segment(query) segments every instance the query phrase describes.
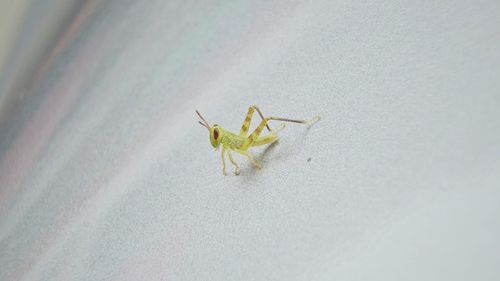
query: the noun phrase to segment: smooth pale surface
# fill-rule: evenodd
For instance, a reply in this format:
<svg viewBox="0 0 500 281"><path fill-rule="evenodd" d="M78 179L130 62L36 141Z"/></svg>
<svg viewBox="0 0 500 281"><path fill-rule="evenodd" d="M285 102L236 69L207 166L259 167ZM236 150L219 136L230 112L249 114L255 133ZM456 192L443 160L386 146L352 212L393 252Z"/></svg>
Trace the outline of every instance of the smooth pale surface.
<svg viewBox="0 0 500 281"><path fill-rule="evenodd" d="M293 4L263 1L105 1L87 3L55 47L47 67L40 71L28 98L2 130L0 146L0 280L500 280L500 40L500 1L381 2L313 1ZM214 152L205 129L198 124L194 109L199 109L208 121L238 132L249 105L258 104L265 114L294 118L323 117L312 128L288 123L277 144L252 150L265 168L256 171L240 156L241 176L221 176L220 151Z"/></svg>

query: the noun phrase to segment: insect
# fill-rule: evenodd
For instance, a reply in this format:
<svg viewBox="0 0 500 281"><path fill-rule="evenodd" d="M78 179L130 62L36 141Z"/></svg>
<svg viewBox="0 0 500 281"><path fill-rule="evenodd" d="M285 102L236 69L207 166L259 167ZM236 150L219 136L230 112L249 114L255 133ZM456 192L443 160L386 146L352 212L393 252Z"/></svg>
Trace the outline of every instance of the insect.
<svg viewBox="0 0 500 281"><path fill-rule="evenodd" d="M226 168L225 155L227 151L230 161L235 167L234 175L239 175L240 169L237 163L232 156L232 152L238 153L248 158L253 165L258 169L261 169L261 164L254 159L253 155L248 152L248 148L272 143L278 139L277 133L285 127L285 123L281 123L274 131L269 127L268 122L272 120L297 123L310 125L318 121L321 118L317 115L309 120L297 120L271 116L265 117L257 106L253 105L249 107L248 112L240 130L239 134L236 134L224 129L216 124L211 127L197 109L196 114L200 117L201 121L197 121L209 131L210 141L211 145L217 150L222 143L221 155L223 168L222 171L225 176L226 174ZM255 130L249 135L247 135L253 115L256 110L262 120ZM265 126L270 133L261 137L260 135Z"/></svg>

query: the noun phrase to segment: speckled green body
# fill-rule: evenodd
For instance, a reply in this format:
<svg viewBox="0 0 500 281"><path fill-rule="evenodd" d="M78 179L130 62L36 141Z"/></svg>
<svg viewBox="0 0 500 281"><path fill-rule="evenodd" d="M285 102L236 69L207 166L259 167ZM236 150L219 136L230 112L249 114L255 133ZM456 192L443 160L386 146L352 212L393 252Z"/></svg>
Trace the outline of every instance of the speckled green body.
<svg viewBox="0 0 500 281"><path fill-rule="evenodd" d="M249 147L263 145L274 141L277 139L277 135L273 132L267 135L253 140L249 137L237 135L229 131L224 129L218 125L215 125L210 128L210 142L214 148L218 148L221 144L225 149L240 150L247 150ZM218 132L217 138L215 138L216 132Z"/></svg>

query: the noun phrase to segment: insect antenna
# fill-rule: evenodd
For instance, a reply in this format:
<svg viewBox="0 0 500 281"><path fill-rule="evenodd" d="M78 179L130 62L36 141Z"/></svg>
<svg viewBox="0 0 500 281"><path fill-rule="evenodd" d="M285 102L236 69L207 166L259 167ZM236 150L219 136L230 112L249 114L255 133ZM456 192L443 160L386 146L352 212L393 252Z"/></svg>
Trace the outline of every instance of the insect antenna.
<svg viewBox="0 0 500 281"><path fill-rule="evenodd" d="M198 121L198 123L205 127L210 131L210 127L209 123L205 120L198 110L196 110L197 115L200 117L203 122L203 123L200 121Z"/></svg>

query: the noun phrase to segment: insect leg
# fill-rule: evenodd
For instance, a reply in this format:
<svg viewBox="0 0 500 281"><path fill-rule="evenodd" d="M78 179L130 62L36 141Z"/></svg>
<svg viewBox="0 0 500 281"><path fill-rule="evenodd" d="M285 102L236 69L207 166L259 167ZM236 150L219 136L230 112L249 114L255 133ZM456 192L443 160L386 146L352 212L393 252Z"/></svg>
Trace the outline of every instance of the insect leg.
<svg viewBox="0 0 500 281"><path fill-rule="evenodd" d="M230 160L235 167L235 175L239 175L240 171L239 167L237 163L233 158L230 150L228 150L228 155Z"/></svg>
<svg viewBox="0 0 500 281"><path fill-rule="evenodd" d="M266 119L265 118L261 111L256 105L252 105L251 107L255 109L258 113L262 120ZM271 131L270 127L266 124L266 126L268 130L268 131L272 132Z"/></svg>
<svg viewBox="0 0 500 281"><path fill-rule="evenodd" d="M265 118L260 110L257 106L253 105L249 107L247 114L240 131L239 135L242 136L246 136L247 133L250 126L251 120L253 116L255 109L263 120ZM267 124L266 125L267 128L270 132L271 130Z"/></svg>
<svg viewBox="0 0 500 281"><path fill-rule="evenodd" d="M266 144L272 143L278 139L278 137L277 133L282 130L285 126L286 125L285 123L281 123L277 128L271 131L271 133L261 137L259 137L250 144L250 146L258 146Z"/></svg>
<svg viewBox="0 0 500 281"><path fill-rule="evenodd" d="M253 107L249 107L246 117L244 121L240 130L239 136L246 136L247 133L249 128L254 111L254 109Z"/></svg>
<svg viewBox="0 0 500 281"><path fill-rule="evenodd" d="M250 161L256 168L261 169L262 167L260 163L259 163L255 160L254 159L253 155L252 155L246 151L242 150L235 150L235 152L239 153L247 157Z"/></svg>
<svg viewBox="0 0 500 281"><path fill-rule="evenodd" d="M315 116L309 120L299 120L284 118L272 116L265 118L269 120L274 120L281 121L297 123L311 125L315 123L320 120L320 118L319 116Z"/></svg>
<svg viewBox="0 0 500 281"><path fill-rule="evenodd" d="M258 139L259 136L263 129L267 124L268 120L268 118L264 118L258 126L252 133L248 138L249 142L247 143L250 145L252 145L253 142Z"/></svg>
<svg viewBox="0 0 500 281"><path fill-rule="evenodd" d="M260 134L265 126L267 126L268 121L271 120L275 120L280 121L297 123L306 124L310 125L318 121L321 118L318 116L316 116L309 120L298 120L285 118L270 116L272 117L268 117L264 118L258 126L252 133L248 138L249 139L248 144L249 146L253 146L253 143L258 139ZM283 123L279 128L278 126L278 131L284 128Z"/></svg>
<svg viewBox="0 0 500 281"><path fill-rule="evenodd" d="M249 145L251 146L258 146L275 142L278 138L278 135L274 132L258 138Z"/></svg>
<svg viewBox="0 0 500 281"><path fill-rule="evenodd" d="M226 175L226 166L224 154L225 154L225 149L223 146L221 152L221 156L223 167L223 175Z"/></svg>

